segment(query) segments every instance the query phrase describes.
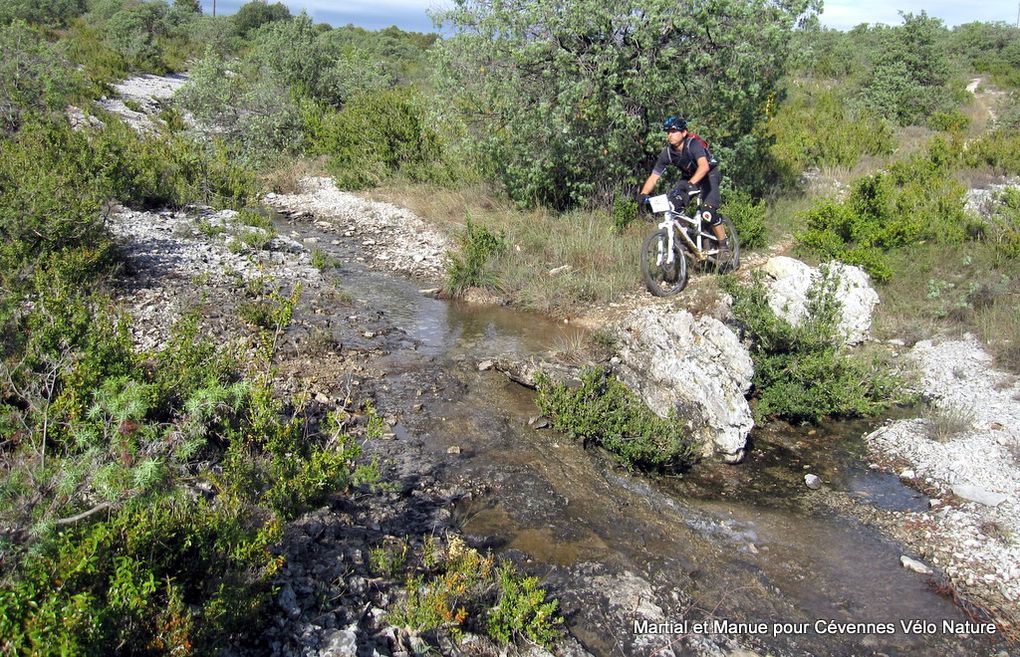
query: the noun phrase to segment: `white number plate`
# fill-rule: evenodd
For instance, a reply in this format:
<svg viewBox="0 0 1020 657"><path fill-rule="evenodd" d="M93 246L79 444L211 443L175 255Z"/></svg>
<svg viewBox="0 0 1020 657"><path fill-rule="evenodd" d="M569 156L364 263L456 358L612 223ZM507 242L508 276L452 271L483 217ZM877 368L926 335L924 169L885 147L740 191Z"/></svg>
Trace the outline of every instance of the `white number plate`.
<svg viewBox="0 0 1020 657"><path fill-rule="evenodd" d="M671 205L666 194L655 196L649 199L651 208L653 212L665 212L672 209Z"/></svg>

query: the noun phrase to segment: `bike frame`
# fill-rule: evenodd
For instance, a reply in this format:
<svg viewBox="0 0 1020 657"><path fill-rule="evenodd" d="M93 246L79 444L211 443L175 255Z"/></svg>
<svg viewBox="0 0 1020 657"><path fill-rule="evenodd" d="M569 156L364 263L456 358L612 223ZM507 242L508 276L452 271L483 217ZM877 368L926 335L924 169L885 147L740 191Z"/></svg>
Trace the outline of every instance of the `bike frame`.
<svg viewBox="0 0 1020 657"><path fill-rule="evenodd" d="M707 253L703 248L703 238L709 236L702 230L700 218L694 218L672 209L672 204L663 194L662 200L667 204L667 209L662 210L664 217L663 221L658 224L658 228L666 230L667 234L666 254L661 253L662 246L657 257L657 265L672 264L674 260L675 233L679 233L688 248L698 261L704 261L709 256L719 251L717 250ZM686 229L688 226L696 229L696 238L692 241Z"/></svg>

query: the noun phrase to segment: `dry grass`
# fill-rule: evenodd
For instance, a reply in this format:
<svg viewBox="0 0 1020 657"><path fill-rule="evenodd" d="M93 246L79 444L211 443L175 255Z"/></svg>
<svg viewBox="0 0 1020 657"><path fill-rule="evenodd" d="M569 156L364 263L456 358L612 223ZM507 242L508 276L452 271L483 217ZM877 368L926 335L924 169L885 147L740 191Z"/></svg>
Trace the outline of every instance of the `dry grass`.
<svg viewBox="0 0 1020 657"><path fill-rule="evenodd" d="M999 366L1020 372L1020 263L1003 257L990 242L965 242L958 245L920 244L890 255L894 273L890 281L879 288L882 302L877 308L873 333L880 338L900 338L910 344L919 339L939 335L957 336L970 331L986 344Z"/></svg>
<svg viewBox="0 0 1020 657"><path fill-rule="evenodd" d="M325 170L326 159L324 157L318 158L299 157L285 161L270 171L266 172L262 177L263 187L277 194L295 194L300 192L300 181L305 177L326 175Z"/></svg>
<svg viewBox="0 0 1020 657"><path fill-rule="evenodd" d="M370 191L369 196L408 208L452 235L464 230L466 217L494 232L504 231L510 244L510 250L494 263L502 294L513 304L555 316L573 316L595 305L607 304L640 287L638 252L641 241L650 228L648 224L633 223L623 234L614 234L610 214L598 211L576 211L557 213L544 209L518 209L482 186L453 190L411 183L397 182ZM565 265L570 267L552 276L549 272Z"/></svg>
<svg viewBox="0 0 1020 657"><path fill-rule="evenodd" d="M925 415L928 422L928 434L930 439L943 443L948 442L957 436L971 430L976 419L976 412L971 408L949 405L950 406L930 407Z"/></svg>

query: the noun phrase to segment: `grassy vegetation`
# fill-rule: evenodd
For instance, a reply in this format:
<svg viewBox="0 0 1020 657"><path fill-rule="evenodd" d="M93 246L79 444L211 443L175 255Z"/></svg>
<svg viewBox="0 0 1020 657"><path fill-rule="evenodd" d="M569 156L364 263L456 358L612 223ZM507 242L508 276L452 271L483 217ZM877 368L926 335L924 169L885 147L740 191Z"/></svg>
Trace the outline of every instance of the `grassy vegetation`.
<svg viewBox="0 0 1020 657"><path fill-rule="evenodd" d="M694 458L697 447L684 421L672 416L666 419L659 418L625 385L602 368L592 367L584 370L581 375L581 385L575 388L553 383L546 378L539 378L537 403L542 412L550 417L554 427L575 438L605 448L631 467L657 469L675 467L685 464Z"/></svg>
<svg viewBox="0 0 1020 657"><path fill-rule="evenodd" d="M762 422L772 418L816 422L824 418L870 417L905 399L901 380L891 375L881 361L861 354L852 354L841 343L837 330L840 307L835 295L835 277L826 274L809 292L806 318L796 326L777 316L769 306L765 287L760 278L748 286L729 278L725 287L734 298L733 315L744 326L752 342L751 353L754 364L754 412L756 421Z"/></svg>

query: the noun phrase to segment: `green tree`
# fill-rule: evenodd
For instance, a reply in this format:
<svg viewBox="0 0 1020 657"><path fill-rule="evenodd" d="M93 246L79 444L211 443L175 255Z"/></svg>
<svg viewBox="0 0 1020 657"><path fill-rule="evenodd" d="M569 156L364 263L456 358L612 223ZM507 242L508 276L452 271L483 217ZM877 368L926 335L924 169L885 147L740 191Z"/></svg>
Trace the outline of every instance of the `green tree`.
<svg viewBox="0 0 1020 657"><path fill-rule="evenodd" d="M241 6L232 19L239 35L248 36L251 32L268 23L285 20L292 18L289 10L283 3L277 2L271 5L265 0L254 0Z"/></svg>
<svg viewBox="0 0 1020 657"><path fill-rule="evenodd" d="M902 125L919 124L938 110L952 107L952 95L948 87L950 80L950 65L945 50L947 33L940 19L929 17L922 11L919 15L903 14L904 24L886 32L876 56L874 68L865 81L862 91L862 101L869 108L880 115Z"/></svg>
<svg viewBox="0 0 1020 657"><path fill-rule="evenodd" d="M440 86L473 129L480 159L488 173L502 181L512 198L522 203L545 202L560 208L593 200L607 201L614 192L637 183L663 145L659 126L664 115L680 113L693 118L696 130L707 135L728 166L728 175L746 183L752 178L752 163L761 159L765 138L756 131L764 119L766 106L784 69L788 41L798 19L819 9L816 1L716 0L682 4L671 0L534 0L459 0L455 8L436 17L458 32L437 46Z"/></svg>
<svg viewBox="0 0 1020 657"><path fill-rule="evenodd" d="M162 72L164 67L162 60L163 50L158 38L167 33L169 26L167 19L168 6L162 2L143 2L126 5L112 15L106 23L104 30L106 42L134 68Z"/></svg>

